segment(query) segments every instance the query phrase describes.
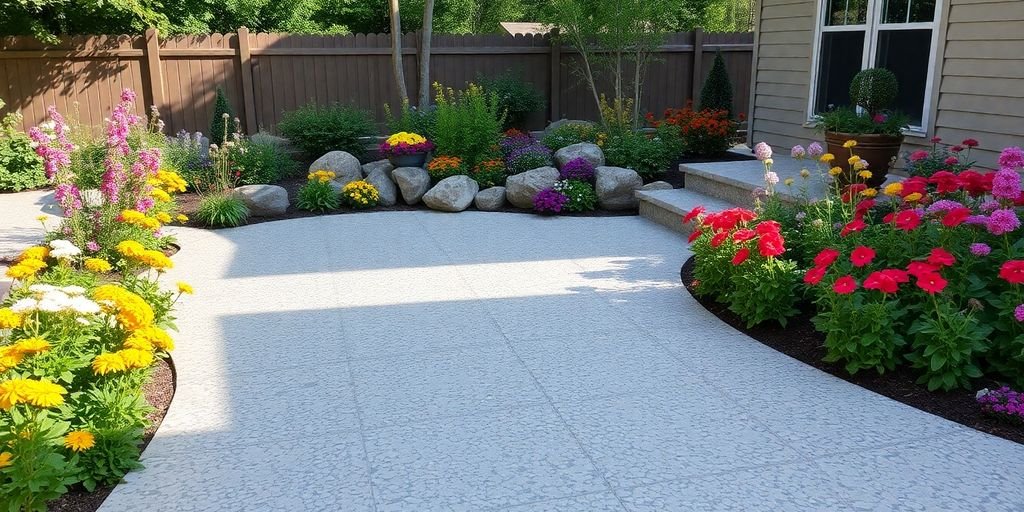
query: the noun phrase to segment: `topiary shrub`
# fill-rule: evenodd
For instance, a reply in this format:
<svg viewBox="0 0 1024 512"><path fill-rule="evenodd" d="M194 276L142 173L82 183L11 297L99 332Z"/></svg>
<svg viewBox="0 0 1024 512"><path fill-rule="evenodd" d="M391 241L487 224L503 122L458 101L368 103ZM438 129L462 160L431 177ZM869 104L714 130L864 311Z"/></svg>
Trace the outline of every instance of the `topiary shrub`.
<svg viewBox="0 0 1024 512"><path fill-rule="evenodd" d="M718 50L711 69L700 94L700 110L723 110L731 114L733 109L733 91L730 79L727 72L722 54Z"/></svg>
<svg viewBox="0 0 1024 512"><path fill-rule="evenodd" d="M898 91L898 81L895 75L891 71L881 68L872 68L859 71L851 81L850 90L849 89L851 101L856 105L866 110L871 116L887 108L895 101Z"/></svg>
<svg viewBox="0 0 1024 512"><path fill-rule="evenodd" d="M218 87L216 91L216 97L213 116L211 123L211 130L209 136L211 143L218 144L223 144L225 137L230 134L230 122L236 116L222 88Z"/></svg>
<svg viewBox="0 0 1024 512"><path fill-rule="evenodd" d="M307 156L316 157L335 150L347 152L361 159L365 154L366 145L362 138L375 134L376 128L368 112L354 107L336 105L328 107L313 105L307 105L297 110L285 113L278 127L279 131Z"/></svg>

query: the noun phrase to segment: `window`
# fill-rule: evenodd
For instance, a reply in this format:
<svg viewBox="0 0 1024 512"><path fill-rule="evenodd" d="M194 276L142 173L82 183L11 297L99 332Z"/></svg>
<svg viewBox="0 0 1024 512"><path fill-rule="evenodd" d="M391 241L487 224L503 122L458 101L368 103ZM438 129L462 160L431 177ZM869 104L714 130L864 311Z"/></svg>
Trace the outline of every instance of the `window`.
<svg viewBox="0 0 1024 512"><path fill-rule="evenodd" d="M926 107L930 95L938 12L936 0L820 0L821 12L815 46L814 85L809 105L812 114L822 112L834 106L850 105L849 84L854 75L862 69L877 67L889 69L897 76L900 88L894 107L909 116L911 126L920 129L927 126L929 113Z"/></svg>

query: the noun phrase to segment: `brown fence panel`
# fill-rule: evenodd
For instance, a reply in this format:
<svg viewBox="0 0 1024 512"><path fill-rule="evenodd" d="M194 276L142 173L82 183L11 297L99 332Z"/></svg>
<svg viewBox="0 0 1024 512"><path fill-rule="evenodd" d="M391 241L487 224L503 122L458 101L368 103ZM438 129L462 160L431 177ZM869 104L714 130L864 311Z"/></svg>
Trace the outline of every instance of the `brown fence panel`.
<svg viewBox="0 0 1024 512"><path fill-rule="evenodd" d="M47 45L28 37L0 38L0 96L9 104L5 109L22 111L26 128L44 121L48 105L55 105L62 113L72 113L83 126L99 126L108 116L123 88L133 88L141 95L136 112L142 116L150 105L158 105L168 130L209 131L217 87L222 87L246 130L275 129L283 113L308 104L348 104L369 110L380 122L384 120L384 104L398 105L398 96L393 79L389 34L314 36L273 33L250 33L243 28L238 33L158 38L153 30L142 36L88 36L63 38L56 45ZM597 119L598 112L591 92L578 72L580 56L548 35L488 35L434 35L430 81L461 89L467 83L512 70L547 96L548 108L527 120L529 128L539 128L553 118ZM734 88L734 102L737 112L747 111L753 36L747 33L718 34L697 32L671 34L656 54L645 74L640 110L660 115L665 108L682 106L698 95L717 51L722 50ZM403 35L403 54L407 88L414 102L418 92L419 33ZM608 89L608 75L602 73L597 79L602 88Z"/></svg>

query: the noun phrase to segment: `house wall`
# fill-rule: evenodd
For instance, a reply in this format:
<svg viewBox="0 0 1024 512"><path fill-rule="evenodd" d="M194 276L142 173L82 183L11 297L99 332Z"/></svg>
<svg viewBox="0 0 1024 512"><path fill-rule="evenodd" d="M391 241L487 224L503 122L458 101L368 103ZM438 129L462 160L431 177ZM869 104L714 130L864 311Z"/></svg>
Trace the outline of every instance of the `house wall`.
<svg viewBox="0 0 1024 512"><path fill-rule="evenodd" d="M972 155L981 167L994 168L1000 150L1005 147L1024 145L1024 30L1024 0L944 0L940 17L935 81L929 102L935 114L926 133L908 137L903 150L908 151L929 145L928 138L937 136L948 142L958 142L970 136L982 144ZM812 140L822 140L823 136L807 125L807 100L813 79L811 58L818 4L815 0L761 0L757 14L752 89L750 143L765 141L774 146L785 148Z"/></svg>

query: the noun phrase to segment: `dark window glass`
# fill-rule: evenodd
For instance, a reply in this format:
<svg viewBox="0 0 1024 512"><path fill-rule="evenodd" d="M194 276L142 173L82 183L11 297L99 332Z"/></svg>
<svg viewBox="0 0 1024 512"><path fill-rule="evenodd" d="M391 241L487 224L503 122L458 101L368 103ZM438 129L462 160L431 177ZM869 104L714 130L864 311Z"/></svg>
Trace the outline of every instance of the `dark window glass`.
<svg viewBox="0 0 1024 512"><path fill-rule="evenodd" d="M933 32L929 29L913 30L879 30L876 66L888 69L896 75L899 83L899 90L894 108L908 115L912 125L920 126L923 115L925 92L929 71L930 46Z"/></svg>
<svg viewBox="0 0 1024 512"><path fill-rule="evenodd" d="M830 26L866 24L867 6L868 0L829 0L826 14L825 25Z"/></svg>
<svg viewBox="0 0 1024 512"><path fill-rule="evenodd" d="M884 0L883 8L882 23L902 23L929 22L933 21L935 8L935 0Z"/></svg>
<svg viewBox="0 0 1024 512"><path fill-rule="evenodd" d="M861 67L864 44L864 31L843 31L839 32L826 32L822 34L821 56L817 88L818 93L815 108L816 114L837 106L845 106L850 104L849 89L850 82L855 74L860 71Z"/></svg>

